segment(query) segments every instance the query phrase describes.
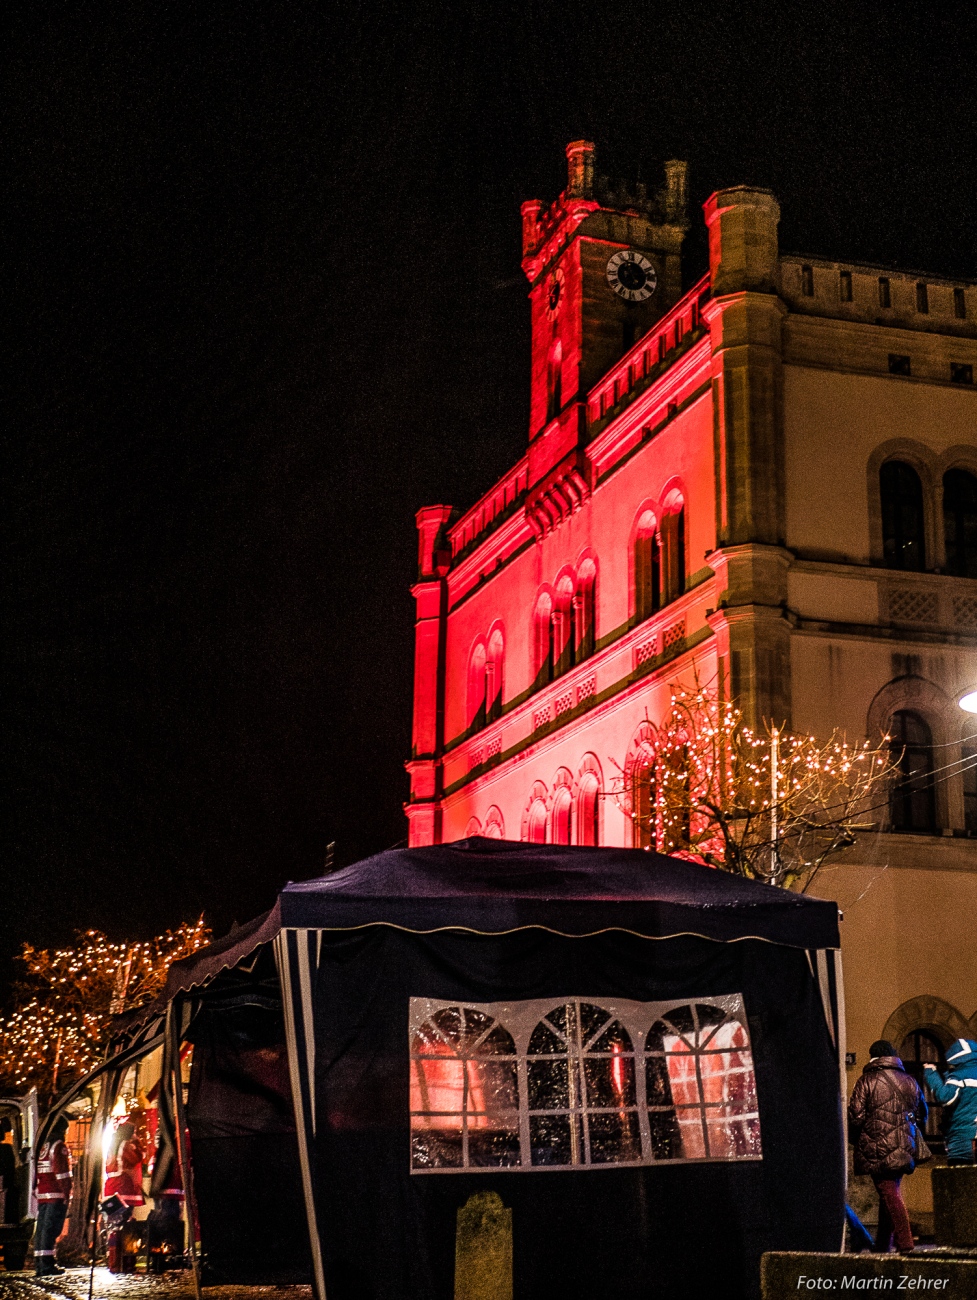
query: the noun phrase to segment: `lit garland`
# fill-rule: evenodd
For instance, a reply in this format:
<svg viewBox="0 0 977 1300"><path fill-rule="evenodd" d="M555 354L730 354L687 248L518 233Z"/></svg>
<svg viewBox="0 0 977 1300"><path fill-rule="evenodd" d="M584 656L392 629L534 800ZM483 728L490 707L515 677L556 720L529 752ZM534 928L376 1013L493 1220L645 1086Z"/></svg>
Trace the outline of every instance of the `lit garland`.
<svg viewBox="0 0 977 1300"><path fill-rule="evenodd" d="M99 930L77 933L75 947L43 950L25 943L18 959L27 968L13 989L14 1009L0 1021L0 1090L19 1093L34 1085L46 1099L92 1068L102 1059L113 1015L152 1000L162 989L170 964L209 944L212 936L202 917L144 942L113 943Z"/></svg>
<svg viewBox="0 0 977 1300"><path fill-rule="evenodd" d="M739 708L696 680L690 688L673 687L670 713L656 730L652 750L628 772L619 776L615 799L637 827L642 841L666 853L695 860L769 883L791 887L810 880L827 856L855 842L855 832L871 826L864 821L899 768L886 736L880 746L849 744L843 733L835 731L827 741L768 726L762 735L745 725Z"/></svg>

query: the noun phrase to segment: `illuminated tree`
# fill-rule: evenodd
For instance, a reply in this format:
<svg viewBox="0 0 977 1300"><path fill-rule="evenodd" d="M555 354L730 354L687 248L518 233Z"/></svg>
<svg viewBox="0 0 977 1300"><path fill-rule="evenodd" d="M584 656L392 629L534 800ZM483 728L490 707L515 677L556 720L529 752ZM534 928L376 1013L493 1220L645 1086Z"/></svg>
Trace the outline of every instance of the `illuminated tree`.
<svg viewBox="0 0 977 1300"><path fill-rule="evenodd" d="M13 1009L0 1022L0 1091L21 1092L35 1086L45 1102L102 1060L113 1015L151 1001L162 989L170 964L206 945L212 936L202 917L143 943L111 943L103 933L93 930L77 934L75 946L61 949L39 949L25 943L18 959L24 968L13 989Z"/></svg>
<svg viewBox="0 0 977 1300"><path fill-rule="evenodd" d="M671 709L656 731L651 758L620 777L616 800L637 827L637 839L666 853L695 860L747 877L790 888L805 887L829 855L855 843L856 831L870 829L899 765L885 737L880 745L849 743L843 733L835 731L826 741L769 726L760 734L745 725L739 708L696 680L691 687L673 687Z"/></svg>

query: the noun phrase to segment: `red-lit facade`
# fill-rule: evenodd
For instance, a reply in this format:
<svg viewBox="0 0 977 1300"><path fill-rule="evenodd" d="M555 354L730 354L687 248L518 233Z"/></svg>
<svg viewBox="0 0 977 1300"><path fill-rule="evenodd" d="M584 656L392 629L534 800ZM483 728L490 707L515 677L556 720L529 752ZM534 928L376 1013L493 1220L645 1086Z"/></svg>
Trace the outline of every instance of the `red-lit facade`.
<svg viewBox="0 0 977 1300"><path fill-rule="evenodd" d="M825 739L838 729L854 741L898 736L907 777L856 843L820 872L809 889L841 906L849 1041L859 1070L872 1040L889 1038L908 1060L977 1033L977 968L969 958L977 896L977 725L957 705L977 681L977 282L779 252L777 201L768 191L739 187L715 193L705 205L709 273L682 293L678 259L687 227L684 164L666 163L664 188L652 199L595 181L592 145L569 145L568 188L553 205L523 204L523 266L530 284L533 353L527 454L465 514L437 505L420 510L413 751L409 816L411 844L447 842L472 834L555 843L640 845L652 782L642 779L676 684L705 683L736 703L753 726L765 720ZM915 1180L913 1213L932 1213L927 1182Z"/></svg>
<svg viewBox="0 0 977 1300"><path fill-rule="evenodd" d="M523 205L523 267L530 284L533 347L529 445L526 456L460 519L445 505L420 510L413 751L408 812L412 845L446 841L474 833L547 842L628 844L633 842L629 809L634 770L650 753L650 727L667 709L674 680L695 670L703 681L716 681L730 652L725 613L717 612L727 561L721 545L731 537L723 474L716 473L727 314L743 304L715 298L711 277L680 293L680 252L687 225L684 163L666 163L666 185L654 199L600 185L593 176L593 147L581 141L568 147L568 188L549 209L534 201ZM776 204L763 192L739 191L733 216L769 211ZM725 214L713 203L707 219L720 226ZM716 238L712 256L721 261L721 240Z"/></svg>

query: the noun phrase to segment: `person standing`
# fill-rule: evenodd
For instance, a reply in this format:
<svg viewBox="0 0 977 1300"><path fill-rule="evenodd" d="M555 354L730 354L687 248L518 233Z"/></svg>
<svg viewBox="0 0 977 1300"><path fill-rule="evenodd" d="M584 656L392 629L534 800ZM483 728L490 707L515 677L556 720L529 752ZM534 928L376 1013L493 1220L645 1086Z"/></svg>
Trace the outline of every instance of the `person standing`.
<svg viewBox="0 0 977 1300"><path fill-rule="evenodd" d="M64 1272L55 1264L55 1245L63 1227L71 1194L72 1180L70 1154L64 1140L68 1125L68 1119L62 1115L53 1124L49 1139L38 1151L36 1182L38 1209L34 1246L35 1272L37 1276L48 1276Z"/></svg>
<svg viewBox="0 0 977 1300"><path fill-rule="evenodd" d="M855 1173L870 1175L879 1194L879 1220L875 1243L876 1252L888 1253L894 1235L898 1252L905 1254L913 1252L914 1243L908 1215L901 1193L901 1179L915 1169L916 1125L925 1125L927 1108L920 1086L905 1069L892 1044L886 1040L877 1040L870 1048L870 1060L856 1083L848 1106L849 1138L854 1146Z"/></svg>
<svg viewBox="0 0 977 1300"><path fill-rule="evenodd" d="M932 1092L934 1101L943 1106L943 1131L945 1135L948 1165L974 1164L977 1153L977 1042L960 1037L946 1053L948 1072L946 1079L941 1076L935 1064L928 1063L924 1065L926 1083Z"/></svg>

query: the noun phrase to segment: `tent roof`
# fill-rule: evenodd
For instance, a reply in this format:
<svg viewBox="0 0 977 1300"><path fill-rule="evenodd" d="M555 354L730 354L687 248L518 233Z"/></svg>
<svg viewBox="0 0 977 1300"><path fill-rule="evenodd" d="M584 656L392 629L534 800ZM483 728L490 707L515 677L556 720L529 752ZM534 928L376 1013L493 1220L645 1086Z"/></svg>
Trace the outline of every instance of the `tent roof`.
<svg viewBox="0 0 977 1300"><path fill-rule="evenodd" d="M653 939L690 933L721 941L755 938L807 949L839 947L837 905L737 877L699 864L638 850L534 845L476 837L444 845L386 851L324 877L287 885L279 899L281 925L288 928L343 929L382 924L417 932L459 927L488 934L538 926L573 937L610 929L626 930Z"/></svg>

